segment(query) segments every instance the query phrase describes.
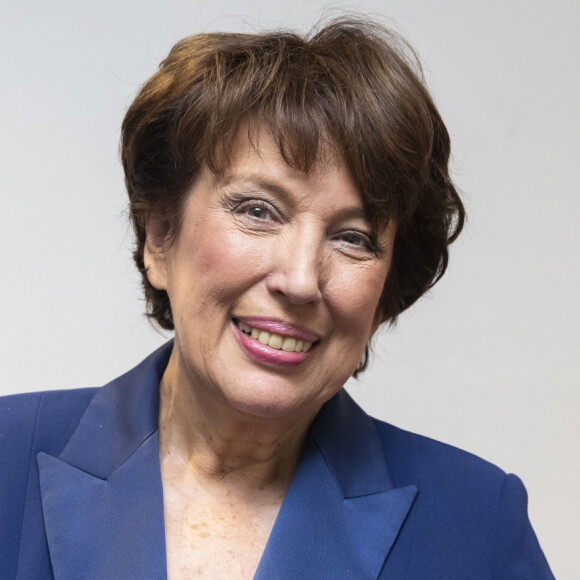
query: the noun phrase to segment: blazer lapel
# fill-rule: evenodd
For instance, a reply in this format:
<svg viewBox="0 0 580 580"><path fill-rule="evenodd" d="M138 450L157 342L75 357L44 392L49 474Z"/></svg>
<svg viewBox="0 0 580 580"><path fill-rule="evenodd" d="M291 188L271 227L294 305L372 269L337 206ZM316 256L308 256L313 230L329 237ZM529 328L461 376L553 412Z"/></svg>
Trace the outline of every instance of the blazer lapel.
<svg viewBox="0 0 580 580"><path fill-rule="evenodd" d="M413 503L417 490L416 486L394 487L389 473L381 443L372 419L365 414L345 392L341 391L323 407L313 425L299 466L290 486L255 576L259 580L271 579L336 579L340 578L377 579Z"/></svg>
<svg viewBox="0 0 580 580"><path fill-rule="evenodd" d="M133 370L98 391L62 453L57 458L40 452L37 457L44 519L53 571L57 579L100 578L166 578L166 568L163 499L158 450L158 385L172 348L169 342ZM310 431L300 464L289 488L255 576L257 580L367 578L377 578L413 503L417 491L415 486L394 488L386 463L381 443L373 421L352 400L345 391L341 391L322 408Z"/></svg>
<svg viewBox="0 0 580 580"><path fill-rule="evenodd" d="M40 452L37 457L39 472L43 513L54 575L59 579L98 578L166 578L166 569L163 500L158 449L158 384L173 346L168 343L131 371L98 391L65 448L58 458Z"/></svg>

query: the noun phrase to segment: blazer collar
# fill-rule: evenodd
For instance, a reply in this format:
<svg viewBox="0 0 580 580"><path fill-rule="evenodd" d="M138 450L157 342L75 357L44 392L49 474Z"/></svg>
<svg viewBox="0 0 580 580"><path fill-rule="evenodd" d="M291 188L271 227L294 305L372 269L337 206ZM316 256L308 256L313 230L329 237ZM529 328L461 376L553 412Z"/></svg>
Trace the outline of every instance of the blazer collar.
<svg viewBox="0 0 580 580"><path fill-rule="evenodd" d="M312 426L301 461L292 481L261 560L255 578L261 580L276 578L281 580L298 578L305 579L338 578L377 579L413 503L417 490L413 485L398 488L394 487L386 462L380 439L374 421L342 390L323 407Z"/></svg>
<svg viewBox="0 0 580 580"><path fill-rule="evenodd" d="M83 416L77 428L60 456L62 460L101 479L106 479L150 436L158 429L159 392L159 384L172 350L173 340L154 352L135 368L98 390Z"/></svg>
<svg viewBox="0 0 580 580"><path fill-rule="evenodd" d="M163 496L158 451L158 385L173 347L170 341L151 355L133 370L99 390L87 408L77 428L59 458L39 452L38 459L43 511L53 569L57 578L105 577L166 578ZM374 421L342 390L322 408L311 428L300 463L289 488L256 573L255 579L334 578L377 578L411 507L417 491L415 486L394 487Z"/></svg>
<svg viewBox="0 0 580 580"><path fill-rule="evenodd" d="M165 538L162 492L158 447L158 391L160 379L169 359L172 347L171 341L152 354L133 370L98 390L65 448L57 459L42 452L37 455L44 518L52 566L56 579L93 578L166 578Z"/></svg>

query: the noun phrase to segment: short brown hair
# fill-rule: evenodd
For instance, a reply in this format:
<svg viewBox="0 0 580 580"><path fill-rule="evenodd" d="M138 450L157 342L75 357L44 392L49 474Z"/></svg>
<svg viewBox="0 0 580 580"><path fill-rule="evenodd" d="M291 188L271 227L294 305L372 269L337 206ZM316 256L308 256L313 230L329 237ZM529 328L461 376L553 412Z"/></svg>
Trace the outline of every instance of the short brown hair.
<svg viewBox="0 0 580 580"><path fill-rule="evenodd" d="M386 225L391 218L396 220L397 230L391 267L381 298L384 320L392 321L437 282L447 268L448 246L462 230L465 211L448 173L450 146L448 132L423 81L421 68L412 50L395 32L371 22L341 18L303 36L286 31L251 34L218 33L193 35L177 43L152 77L145 84L126 113L122 128L121 154L130 202L130 214L136 236L135 263L141 272L149 317L166 329L174 329L168 294L150 285L144 265L145 225L150 213L162 214L175 233L179 227L182 205L194 179L204 164L216 172L226 168L240 129L257 123L268 128L286 163L307 173L329 146L345 161L361 193L367 217L375 229Z"/></svg>

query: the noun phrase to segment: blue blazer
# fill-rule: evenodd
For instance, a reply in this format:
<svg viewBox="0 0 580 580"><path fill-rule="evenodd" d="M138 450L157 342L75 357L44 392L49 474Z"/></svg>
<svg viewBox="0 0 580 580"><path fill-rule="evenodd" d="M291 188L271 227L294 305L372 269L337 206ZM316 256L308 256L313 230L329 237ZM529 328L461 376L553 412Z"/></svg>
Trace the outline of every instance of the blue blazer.
<svg viewBox="0 0 580 580"><path fill-rule="evenodd" d="M472 455L369 418L343 390L323 407L311 428L302 457L272 531L254 578L266 580L404 579L409 580L548 579L553 577L526 515L526 492L520 480ZM131 371L102 388L59 391L10 396L0 399L0 577L4 579L140 579L166 579L163 501L158 450L158 387L172 348L169 342Z"/></svg>

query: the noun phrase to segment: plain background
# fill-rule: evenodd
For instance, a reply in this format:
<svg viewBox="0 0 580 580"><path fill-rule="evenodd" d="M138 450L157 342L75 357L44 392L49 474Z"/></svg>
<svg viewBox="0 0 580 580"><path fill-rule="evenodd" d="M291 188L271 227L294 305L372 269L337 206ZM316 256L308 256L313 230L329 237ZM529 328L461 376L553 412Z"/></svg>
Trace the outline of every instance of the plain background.
<svg viewBox="0 0 580 580"><path fill-rule="evenodd" d="M471 451L521 476L530 494L529 514L557 578L580 579L579 420L580 238L577 225L580 214L579 164L580 160L580 3L575 0L535 1L511 0L367 0L340 6L378 17L408 36L422 57L426 77L453 139L453 174L465 198L470 220L462 239L453 246L449 273L429 295L402 317L396 330L382 332L375 342L374 366L350 390L367 411L380 418ZM283 26L305 30L329 9L321 2L228 0L196 1L102 0L98 2L5 0L0 4L0 370L0 393L100 385L128 369L166 339L145 322L138 280L130 259L131 238L126 218L125 196L117 149L121 117L137 90L178 38L201 31L227 30L246 31Z"/></svg>

